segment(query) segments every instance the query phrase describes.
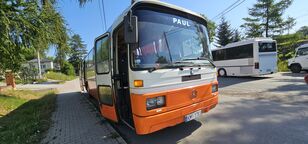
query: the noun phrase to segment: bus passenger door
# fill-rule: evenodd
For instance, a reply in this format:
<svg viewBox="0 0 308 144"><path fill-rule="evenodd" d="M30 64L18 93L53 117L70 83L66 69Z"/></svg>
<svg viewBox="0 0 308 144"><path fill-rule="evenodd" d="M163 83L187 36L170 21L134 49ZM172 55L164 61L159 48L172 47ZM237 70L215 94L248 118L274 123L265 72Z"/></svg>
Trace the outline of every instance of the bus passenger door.
<svg viewBox="0 0 308 144"><path fill-rule="evenodd" d="M95 52L96 74L96 78L98 97L100 111L102 115L106 118L115 122L118 122L117 114L116 113L115 106L114 89L112 85L111 72L112 74L111 59L111 54L110 39L109 34L105 34L95 40Z"/></svg>

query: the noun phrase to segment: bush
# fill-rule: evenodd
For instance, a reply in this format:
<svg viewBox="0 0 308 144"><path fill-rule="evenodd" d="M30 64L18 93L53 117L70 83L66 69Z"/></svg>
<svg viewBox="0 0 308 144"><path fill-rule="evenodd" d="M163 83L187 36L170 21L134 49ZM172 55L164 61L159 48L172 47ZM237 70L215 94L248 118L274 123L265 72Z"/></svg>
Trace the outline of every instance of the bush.
<svg viewBox="0 0 308 144"><path fill-rule="evenodd" d="M41 78L43 79L33 79L32 82L42 83L47 82L47 79Z"/></svg>
<svg viewBox="0 0 308 144"><path fill-rule="evenodd" d="M61 72L67 75L71 76L75 76L75 70L72 64L66 61L62 64L64 65L61 67Z"/></svg>
<svg viewBox="0 0 308 144"><path fill-rule="evenodd" d="M278 71L281 72L285 72L289 71L288 65L288 61L284 60L286 61L278 61Z"/></svg>
<svg viewBox="0 0 308 144"><path fill-rule="evenodd" d="M45 76L47 79L58 80L63 81L67 81L75 79L75 76L72 76L71 74L71 76L63 74L64 73L54 72L47 72L49 73L45 74Z"/></svg>
<svg viewBox="0 0 308 144"><path fill-rule="evenodd" d="M17 74L15 78L16 78L16 82L17 84L19 83L28 84L26 83L31 83L34 81L32 80L36 78L38 74L38 70L36 68L22 67L19 73Z"/></svg>
<svg viewBox="0 0 308 144"><path fill-rule="evenodd" d="M46 69L45 71L46 73L51 72L55 72L55 70L53 69Z"/></svg>

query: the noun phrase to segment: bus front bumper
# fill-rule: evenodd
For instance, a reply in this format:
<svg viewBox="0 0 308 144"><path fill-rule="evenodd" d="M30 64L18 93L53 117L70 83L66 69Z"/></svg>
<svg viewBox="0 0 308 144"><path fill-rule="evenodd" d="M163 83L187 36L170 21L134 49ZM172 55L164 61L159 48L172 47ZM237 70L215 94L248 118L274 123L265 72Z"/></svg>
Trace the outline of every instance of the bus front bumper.
<svg viewBox="0 0 308 144"><path fill-rule="evenodd" d="M135 127L136 131L137 134L142 135L151 133L160 130L164 128L170 127L178 124L184 122L184 117L187 115L200 110L204 113L207 112L213 108L218 104L218 94L215 95L215 96L207 100L184 107L178 109L163 113L151 116L144 117L140 117L135 115L133 116L135 124L135 126L139 127Z"/></svg>

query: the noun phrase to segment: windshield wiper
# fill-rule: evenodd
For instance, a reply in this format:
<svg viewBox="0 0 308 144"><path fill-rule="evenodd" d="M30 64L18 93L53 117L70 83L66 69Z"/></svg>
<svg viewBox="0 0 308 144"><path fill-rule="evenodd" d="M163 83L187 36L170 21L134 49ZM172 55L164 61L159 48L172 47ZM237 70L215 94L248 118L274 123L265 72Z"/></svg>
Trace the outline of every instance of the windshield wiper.
<svg viewBox="0 0 308 144"><path fill-rule="evenodd" d="M216 67L214 63L211 59L204 57L198 57L196 58L190 58L182 59L182 61L186 61L195 60L206 60L210 62L213 67Z"/></svg>
<svg viewBox="0 0 308 144"><path fill-rule="evenodd" d="M179 64L168 64L170 65L166 65L158 67L153 67L149 69L148 70L149 73L153 73L151 72L155 71L159 69L170 68L180 68L180 69L186 66L187 65Z"/></svg>
<svg viewBox="0 0 308 144"><path fill-rule="evenodd" d="M173 63L176 64L195 64L192 62L188 62L184 60L185 61L181 60L183 61L177 61Z"/></svg>

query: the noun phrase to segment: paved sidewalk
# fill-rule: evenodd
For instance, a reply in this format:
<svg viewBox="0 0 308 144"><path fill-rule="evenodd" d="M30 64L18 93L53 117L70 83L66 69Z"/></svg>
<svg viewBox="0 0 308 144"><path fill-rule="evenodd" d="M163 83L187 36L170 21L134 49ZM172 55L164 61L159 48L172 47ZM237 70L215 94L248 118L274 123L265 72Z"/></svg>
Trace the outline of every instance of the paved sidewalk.
<svg viewBox="0 0 308 144"><path fill-rule="evenodd" d="M80 94L79 81L75 79L74 81L70 81L59 87L58 89L60 93L57 98L57 106L56 110L53 114L52 119L54 123L48 132L46 138L41 142L44 144L71 144L83 144L87 143L92 144L111 144L126 143L111 126L98 114L93 105L91 105L87 98Z"/></svg>

